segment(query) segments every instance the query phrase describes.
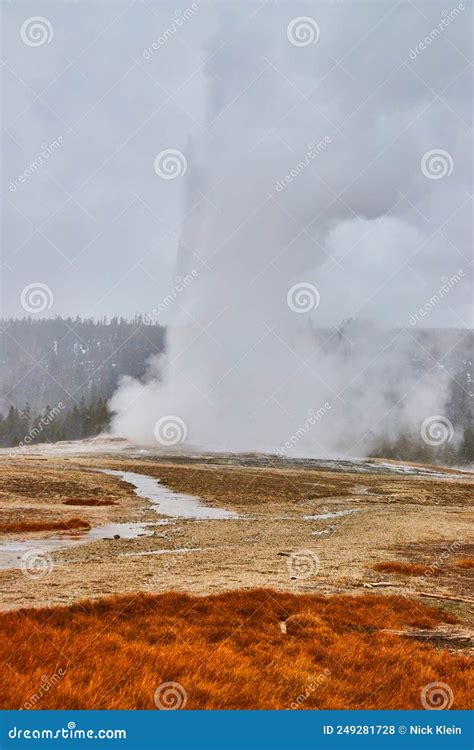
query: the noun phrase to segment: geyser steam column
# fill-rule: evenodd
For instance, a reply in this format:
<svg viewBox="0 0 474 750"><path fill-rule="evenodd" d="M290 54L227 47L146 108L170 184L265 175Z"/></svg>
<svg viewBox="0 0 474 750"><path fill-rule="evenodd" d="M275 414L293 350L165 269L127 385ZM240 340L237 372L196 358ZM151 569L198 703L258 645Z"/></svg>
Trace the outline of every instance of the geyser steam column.
<svg viewBox="0 0 474 750"><path fill-rule="evenodd" d="M412 190L411 203L420 202L433 183L420 172L420 130L425 130L430 144L433 120L418 120L418 132L400 129L400 97L407 96L406 107L416 109L416 101L403 85L394 98L369 97L371 81L367 81L367 45L361 46L353 61L354 80L350 87L343 76L331 76L331 86L325 86L322 72L315 80L315 70L331 72L334 50L349 47L354 9L319 6L318 31L309 43L294 45L286 32L294 20L286 9L273 6L245 23L245 5L231 10L217 10L218 34L205 44L216 51L208 65L208 118L205 130L177 152L175 143L163 150L169 162L158 165L166 178L177 163L186 196L176 271L180 278L194 278L181 291L168 332L166 354L151 360L145 384L126 378L112 400L114 432L137 443L163 446L190 445L216 450L257 450L278 452L289 443L295 452L324 456L347 452L362 455L381 426L389 436L431 414L442 413L447 380L429 375L422 379L414 364L413 341L392 331L403 323L411 286L396 272L424 242L426 227L414 211L408 221L399 194ZM387 139L398 133L396 150L377 160L375 169L369 169ZM395 40L404 20L394 16L389 23ZM354 317L364 321L334 329L345 319ZM380 44L370 54L390 54L390 48ZM391 327L390 343L379 327ZM383 285L393 276L389 297Z"/></svg>

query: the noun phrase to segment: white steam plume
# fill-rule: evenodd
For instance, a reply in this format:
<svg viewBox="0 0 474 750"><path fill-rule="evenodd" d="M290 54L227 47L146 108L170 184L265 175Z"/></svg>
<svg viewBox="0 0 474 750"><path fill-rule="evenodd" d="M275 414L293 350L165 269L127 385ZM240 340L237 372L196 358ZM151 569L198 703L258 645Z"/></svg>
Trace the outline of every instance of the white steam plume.
<svg viewBox="0 0 474 750"><path fill-rule="evenodd" d="M420 170L420 156L438 143L446 124L441 116L423 115L428 93L414 85L409 72L393 87L377 90L378 60L390 60L405 28L404 10L392 15L389 39L351 60L353 81L339 70L325 78L318 70L329 71L332 52L346 46L353 14L361 11L344 3L341 9L319 5L320 40L310 49L292 46L285 32L293 14L274 8L272 30L256 19L239 27L242 11L222 13L212 50L228 38L232 41L214 56L209 76L208 126L204 134L186 146L187 172L182 179L188 190L176 271L182 279L195 270L195 279L179 292L167 338L166 355L151 358L145 382L125 378L112 401L114 432L140 444L156 445L155 424L168 415L184 422L187 444L208 449L277 451L290 442L289 452L317 455L365 455L377 434L393 438L407 428L413 429L429 415L443 413L449 380L443 370L421 365L419 346L409 328L410 313L435 291L417 282L426 265L438 264L441 276L459 268L429 223L442 205L456 207L466 178L462 171L442 194ZM366 15L378 12L369 4L363 8ZM307 98L300 93L319 83Z"/></svg>

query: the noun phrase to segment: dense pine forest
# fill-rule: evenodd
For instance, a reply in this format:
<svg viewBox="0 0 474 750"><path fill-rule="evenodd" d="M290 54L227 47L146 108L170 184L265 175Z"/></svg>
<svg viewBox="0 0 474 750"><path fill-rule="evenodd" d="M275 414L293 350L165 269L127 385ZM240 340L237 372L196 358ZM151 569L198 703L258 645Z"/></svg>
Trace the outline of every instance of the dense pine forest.
<svg viewBox="0 0 474 750"><path fill-rule="evenodd" d="M99 434L108 428L110 416L107 407L107 403L101 398L88 404L83 397L80 402L71 406L67 406L61 401L52 407L48 405L37 413L33 413L28 403L22 410L11 405L6 416L0 415L0 446L5 447L24 447L38 443L53 442L80 439L94 436Z"/></svg>

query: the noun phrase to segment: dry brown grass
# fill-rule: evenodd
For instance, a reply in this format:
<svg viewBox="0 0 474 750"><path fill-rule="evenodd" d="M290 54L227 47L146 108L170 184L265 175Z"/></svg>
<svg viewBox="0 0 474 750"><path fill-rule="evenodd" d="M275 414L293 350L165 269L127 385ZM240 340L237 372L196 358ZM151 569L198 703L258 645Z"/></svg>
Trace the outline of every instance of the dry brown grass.
<svg viewBox="0 0 474 750"><path fill-rule="evenodd" d="M78 517L74 517L69 519L61 521L20 521L0 524L0 533L12 533L33 532L63 530L86 530L91 528L90 523Z"/></svg>
<svg viewBox="0 0 474 750"><path fill-rule="evenodd" d="M36 610L20 610L0 615L0 662L3 674L0 708L19 708L32 701L32 695L42 695L33 706L42 709L155 709L154 691L162 682L178 682L187 693L187 709L283 709L292 707L338 709L420 709L420 693L426 684L436 681L446 682L454 693L453 709L467 708L473 697L468 679L469 661L466 655L447 651L381 631L385 629L433 628L442 622L454 623L454 616L403 597L368 595L359 597L300 595L257 589L200 597L172 592L160 595L131 595L85 602L68 607ZM65 673L48 691L41 690L43 676L49 679L63 669ZM280 622L285 621L287 633L281 631Z"/></svg>
<svg viewBox="0 0 474 750"><path fill-rule="evenodd" d="M85 498L85 499L78 498L76 499L70 499L66 500L63 504L69 506L86 506L90 507L107 506L117 505L117 503L111 500L89 499Z"/></svg>
<svg viewBox="0 0 474 750"><path fill-rule="evenodd" d="M119 500L133 497L133 489L124 483L120 483L113 477L89 471L79 470L68 465L51 467L43 464L37 466L34 462L30 463L0 460L0 502L7 507L14 502L22 503L31 502L38 504L62 503L66 500L74 500L95 498L99 501Z"/></svg>
<svg viewBox="0 0 474 750"><path fill-rule="evenodd" d="M419 564L387 561L388 562L381 562L374 565L373 568L378 571L393 574L398 574L412 576L425 575L429 567L428 565L423 565ZM430 570L430 575L437 576L443 572L439 569L435 568Z"/></svg>
<svg viewBox="0 0 474 750"><path fill-rule="evenodd" d="M323 499L335 499L346 498L352 495L356 486L362 484L367 487L368 494L364 494L364 501L369 502L377 497L396 498L397 503L444 505L469 505L472 495L472 479L468 474L465 480L450 481L448 493L446 479L411 477L404 475L336 472L328 470L313 470L299 467L283 469L276 459L273 466L262 468L178 463L121 461L107 464L111 468L146 474L157 478L165 485L174 491L197 495L207 502L214 502L220 505L264 506L268 503L276 504L292 502L299 504L311 503Z"/></svg>
<svg viewBox="0 0 474 750"><path fill-rule="evenodd" d="M469 569L474 568L474 559L472 558L466 558L468 559L461 560L456 563L457 567L465 569Z"/></svg>

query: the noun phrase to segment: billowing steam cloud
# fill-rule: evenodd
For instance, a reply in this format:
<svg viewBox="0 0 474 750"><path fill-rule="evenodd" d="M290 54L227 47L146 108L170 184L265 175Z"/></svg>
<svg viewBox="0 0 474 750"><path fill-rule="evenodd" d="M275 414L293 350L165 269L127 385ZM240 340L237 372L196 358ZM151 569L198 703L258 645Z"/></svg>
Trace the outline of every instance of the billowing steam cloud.
<svg viewBox="0 0 474 750"><path fill-rule="evenodd" d="M139 444L170 445L155 428L158 422L190 445L217 450L257 450L320 455L364 455L378 435L396 436L402 429L415 428L429 415L443 414L449 379L442 368L420 364L420 345L409 317L437 292L442 279L468 266L436 229L463 203L470 175L461 154L467 143L462 117L462 95L449 105L461 113L457 120L430 89L442 92L426 61L410 61L409 52L427 19L414 29L407 7L397 7L385 21L388 5L343 3L339 10L333 4L316 4L319 38L307 45L293 45L286 30L297 13L274 6L248 20L248 10L221 13L215 38L208 43L208 124L200 138L183 146L188 169L181 179L187 192L177 267L181 280L193 274L192 283L183 284L173 303L174 319L168 331L166 355L151 359L145 383L125 378L113 399L114 431ZM421 170L423 155L441 145L455 164L452 173L433 180ZM450 291L450 304L464 317L465 279ZM432 310L428 325L454 324L442 303ZM461 251L470 232L458 224ZM455 76L443 72L444 86Z"/></svg>

